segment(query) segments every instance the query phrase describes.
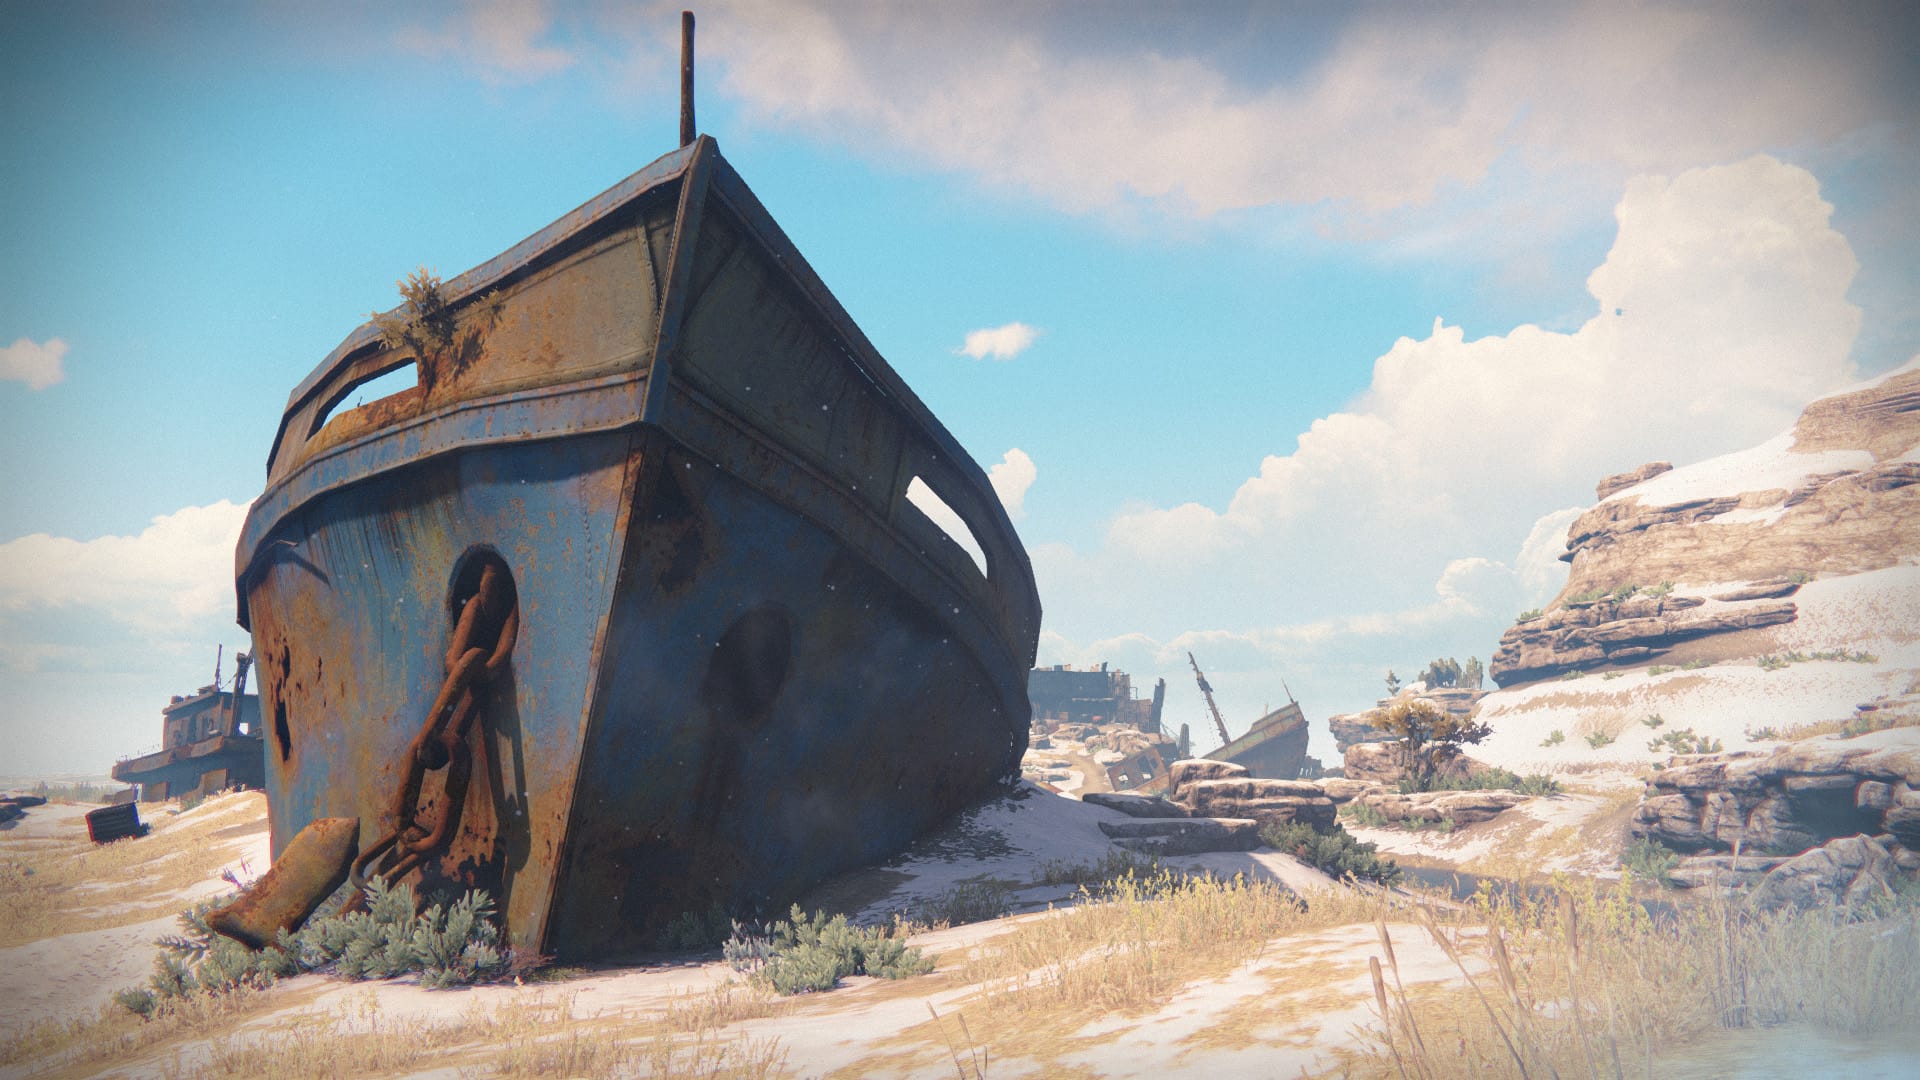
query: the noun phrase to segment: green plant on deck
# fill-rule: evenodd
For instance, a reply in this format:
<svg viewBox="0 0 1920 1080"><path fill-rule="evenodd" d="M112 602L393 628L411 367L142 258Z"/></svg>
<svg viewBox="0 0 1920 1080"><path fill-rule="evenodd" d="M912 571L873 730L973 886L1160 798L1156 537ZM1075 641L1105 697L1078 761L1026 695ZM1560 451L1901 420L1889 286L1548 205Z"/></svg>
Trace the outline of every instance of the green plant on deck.
<svg viewBox="0 0 1920 1080"><path fill-rule="evenodd" d="M844 915L829 917L818 911L809 919L797 904L792 906L789 919L775 922L759 931L751 931L737 923L724 951L731 967L749 975L749 979L782 995L823 991L833 989L841 978L858 973L893 980L931 972L935 963L907 944L900 927L861 928L850 925Z"/></svg>
<svg viewBox="0 0 1920 1080"><path fill-rule="evenodd" d="M485 338L501 316L504 302L493 292L481 297L473 307L478 316L464 332L459 327L459 313L444 294L442 281L423 265L396 284L404 302L389 313L371 312L370 319L384 346L414 357L419 385L430 392L439 379L459 374L479 357Z"/></svg>
<svg viewBox="0 0 1920 1080"><path fill-rule="evenodd" d="M1296 858L1338 879L1350 878L1391 886L1401 879L1401 871L1392 860L1379 857L1375 844L1357 840L1337 824L1323 829L1301 822L1267 824L1260 829L1260 837L1267 846Z"/></svg>

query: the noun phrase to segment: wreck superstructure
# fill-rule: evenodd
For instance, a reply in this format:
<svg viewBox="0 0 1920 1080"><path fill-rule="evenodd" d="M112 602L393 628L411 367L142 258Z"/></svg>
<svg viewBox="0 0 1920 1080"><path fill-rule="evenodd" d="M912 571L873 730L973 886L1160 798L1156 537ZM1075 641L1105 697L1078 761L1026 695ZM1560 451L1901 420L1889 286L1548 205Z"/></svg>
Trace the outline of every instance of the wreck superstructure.
<svg viewBox="0 0 1920 1080"><path fill-rule="evenodd" d="M261 674L273 851L318 818L358 818L363 869L493 892L513 944L569 958L633 953L679 913L779 906L828 873L886 856L1018 767L1030 718L1025 676L1034 659L1040 612L1028 558L984 473L881 358L709 138L697 137L498 257L440 286L446 314L405 347L371 323L352 333L291 395L235 557L240 622L251 629ZM905 496L916 478L958 515L985 556L985 570ZM344 408L365 383L414 364L418 385L358 407Z"/></svg>
<svg viewBox="0 0 1920 1080"><path fill-rule="evenodd" d="M190 695L176 695L162 710L162 745L158 751L115 763L110 773L115 780L138 786L141 801L156 801L196 794L208 794L230 788L263 788L265 781L264 749L260 731L260 703L257 695L245 693L249 657L239 653L233 690L222 690L216 667L215 681Z"/></svg>
<svg viewBox="0 0 1920 1080"><path fill-rule="evenodd" d="M1165 679L1158 679L1150 699L1135 697L1131 676L1102 663L1098 668L1075 669L1064 664L1035 669L1028 674L1028 692L1034 722L1044 725L1063 723L1118 723L1155 733L1160 732L1165 695Z"/></svg>

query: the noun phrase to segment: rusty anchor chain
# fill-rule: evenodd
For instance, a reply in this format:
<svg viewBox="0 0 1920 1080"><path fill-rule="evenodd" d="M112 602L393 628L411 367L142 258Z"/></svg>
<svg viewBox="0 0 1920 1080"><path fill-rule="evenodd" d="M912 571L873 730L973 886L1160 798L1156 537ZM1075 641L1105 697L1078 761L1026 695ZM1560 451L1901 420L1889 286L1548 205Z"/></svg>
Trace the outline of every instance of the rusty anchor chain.
<svg viewBox="0 0 1920 1080"><path fill-rule="evenodd" d="M483 568L477 590L464 603L445 656L446 678L405 754L405 772L391 808L392 831L362 851L353 863L349 877L355 891L347 906L350 911L364 907L367 877L375 874L389 881L397 880L446 848L458 828L474 766L468 738L487 688L508 668L519 627L519 610L503 567L489 561ZM443 787L444 807L432 823L421 822L420 796L426 773L447 769Z"/></svg>

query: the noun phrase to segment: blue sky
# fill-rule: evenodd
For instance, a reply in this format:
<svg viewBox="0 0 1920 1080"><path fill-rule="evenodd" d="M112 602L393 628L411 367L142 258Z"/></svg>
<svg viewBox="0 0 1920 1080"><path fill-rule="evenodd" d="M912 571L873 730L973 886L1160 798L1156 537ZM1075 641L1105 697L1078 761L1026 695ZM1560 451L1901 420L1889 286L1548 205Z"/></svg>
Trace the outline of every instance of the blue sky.
<svg viewBox="0 0 1920 1080"><path fill-rule="evenodd" d="M1660 457L1682 462L1753 444L1786 426L1805 401L1920 351L1915 19L1903 6L1561 5L1520 9L1259 4L727 5L701 7L700 120L881 350L985 467L996 465L1043 587L1045 662L1112 662L1171 683L1170 718L1208 730L1184 657L1198 653L1236 729L1291 688L1314 719L1368 705L1387 667L1405 674L1436 654L1487 656L1513 612L1551 596L1566 519L1602 475ZM208 679L214 643L245 647L231 616L231 546L288 391L417 264L452 275L497 253L673 146L677 131L677 6L467 4L337 7L11 4L0 12L0 461L1 772L93 771L156 742L158 705ZM1037 331L1013 356L965 356L967 334L1020 323Z"/></svg>

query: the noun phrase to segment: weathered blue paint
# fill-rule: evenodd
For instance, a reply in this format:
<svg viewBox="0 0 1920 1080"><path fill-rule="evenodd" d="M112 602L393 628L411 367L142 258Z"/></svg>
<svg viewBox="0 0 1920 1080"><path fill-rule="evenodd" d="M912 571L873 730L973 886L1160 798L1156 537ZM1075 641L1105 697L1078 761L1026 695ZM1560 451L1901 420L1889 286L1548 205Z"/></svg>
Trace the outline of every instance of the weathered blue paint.
<svg viewBox="0 0 1920 1080"><path fill-rule="evenodd" d="M635 951L683 910L775 908L827 873L886 855L1018 766L1029 718L1024 684L1037 641L1039 606L1025 552L982 472L881 358L706 137L648 167L504 255L446 284L467 342L460 363L435 363L419 388L326 418L356 384L406 361L363 326L293 392L236 557L240 619L252 628L261 680L275 851L314 818L359 816L363 841L385 834L407 747L444 678L453 584L465 559L490 551L506 562L519 598L522 623L509 674L482 711L474 780L450 851L421 868L424 885L482 885L500 895L513 942L574 957ZM965 519L988 558L988 575L904 498L917 475ZM429 772L421 816L433 818L442 788Z"/></svg>

